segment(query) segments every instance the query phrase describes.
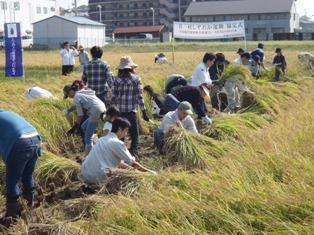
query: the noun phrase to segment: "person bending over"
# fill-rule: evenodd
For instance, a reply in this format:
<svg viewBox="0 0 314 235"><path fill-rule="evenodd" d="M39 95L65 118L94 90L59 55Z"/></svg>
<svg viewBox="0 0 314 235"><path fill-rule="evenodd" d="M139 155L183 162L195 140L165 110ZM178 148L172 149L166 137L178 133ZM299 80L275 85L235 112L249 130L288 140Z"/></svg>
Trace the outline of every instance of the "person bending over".
<svg viewBox="0 0 314 235"><path fill-rule="evenodd" d="M91 149L93 145L93 136L96 130L103 115L106 111L106 107L104 103L96 96L95 91L89 89L85 89L79 90L79 86L65 86L63 91L64 93L64 99L67 99L68 97L73 98L77 113L78 116L75 122L75 124L68 132L69 136L73 134L81 128L84 134L85 153L86 151L87 155ZM85 109L88 117L83 123L84 114Z"/></svg>
<svg viewBox="0 0 314 235"><path fill-rule="evenodd" d="M177 110L167 113L163 119L162 123L160 127L161 128L156 129L154 133L154 143L157 148L160 152L161 153L163 153L164 139L165 134L167 134L171 128L172 127L181 127L187 130L196 133L198 133L195 123L193 119L190 115L194 114L192 113L192 107L190 103L186 101L180 103L177 109Z"/></svg>
<svg viewBox="0 0 314 235"><path fill-rule="evenodd" d="M184 77L183 75L179 74L173 74L169 76L165 84L165 93L168 94L172 92L172 88L173 89L179 86L186 86L188 82L187 81Z"/></svg>
<svg viewBox="0 0 314 235"><path fill-rule="evenodd" d="M112 124L112 131L107 136L100 138L97 144L95 145L82 164L81 171L84 181L88 184L100 184L104 182L109 174L113 171L118 168L122 168L126 169L130 166L140 171L147 172L156 173L146 168L136 161L127 148L122 140L125 138L131 126L130 122L126 119L118 117L114 120Z"/></svg>
<svg viewBox="0 0 314 235"><path fill-rule="evenodd" d="M5 217L13 217L15 218L21 215L22 208L19 202L20 192L19 184L22 180L23 190L23 198L26 199L29 207L33 207L33 201L35 190L35 183L33 175L38 157L41 156L41 139L36 129L23 118L16 113L0 109L0 154L5 162L6 170L6 212Z"/></svg>

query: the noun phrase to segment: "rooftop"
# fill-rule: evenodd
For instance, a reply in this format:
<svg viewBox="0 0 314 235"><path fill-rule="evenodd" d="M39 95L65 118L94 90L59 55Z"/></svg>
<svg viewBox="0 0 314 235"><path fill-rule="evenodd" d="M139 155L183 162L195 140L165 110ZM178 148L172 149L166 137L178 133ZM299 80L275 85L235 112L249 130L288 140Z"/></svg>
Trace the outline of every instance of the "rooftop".
<svg viewBox="0 0 314 235"><path fill-rule="evenodd" d="M105 26L105 25L96 21L91 20L85 17L71 16L53 16L48 18L47 18L40 21L35 22L34 24L48 20L55 17L60 18L64 20L69 21L76 24L83 25L101 26Z"/></svg>
<svg viewBox="0 0 314 235"><path fill-rule="evenodd" d="M296 0L236 0L232 1L221 1L199 2L192 2L189 6L184 16L192 16L223 15L227 15L250 14L275 13L286 13L291 12L292 7L295 1Z"/></svg>
<svg viewBox="0 0 314 235"><path fill-rule="evenodd" d="M119 34L136 33L150 33L155 32L157 33L162 31L164 27L163 25L159 25L157 26L148 26L130 27L126 27L116 28L113 33L115 34Z"/></svg>

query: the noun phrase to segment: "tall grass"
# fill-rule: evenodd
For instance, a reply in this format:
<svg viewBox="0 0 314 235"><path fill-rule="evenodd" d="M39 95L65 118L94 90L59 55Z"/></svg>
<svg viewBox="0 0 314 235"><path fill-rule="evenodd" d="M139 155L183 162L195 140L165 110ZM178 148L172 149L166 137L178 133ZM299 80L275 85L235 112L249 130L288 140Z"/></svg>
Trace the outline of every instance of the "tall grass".
<svg viewBox="0 0 314 235"><path fill-rule="evenodd" d="M214 125L203 132L209 136L191 135L181 131L171 135L167 141L166 163L156 156L150 156L149 161L152 166L159 164L162 169L157 176L142 178L136 194L124 194L87 196L83 199L70 200L54 207L40 208L34 211L35 215L30 215L31 222L27 224L20 220L18 224L9 231L13 234L39 230L58 234L299 234L312 234L314 219L314 161L313 157L314 147L314 105L313 80L303 78L312 76L296 59L297 50L312 48L308 43L272 42L268 47L279 45L290 51L285 51L289 67L288 73L289 81L281 83L272 83L272 73L263 75L265 79L258 81L248 79L249 87L257 94L257 104L238 114L217 116L214 121ZM50 152L39 159L36 175L39 184L46 188L51 182L64 186L76 179L80 166L74 160L77 154L72 152L75 142L63 134L70 126L61 110L70 104L61 100L63 85L80 76L77 72L68 78L60 78L58 74L59 59L55 51L46 53L47 65L42 66L42 52L26 52L26 69L35 69L25 83L15 80L2 79L0 89L0 107L18 112L39 129ZM147 48L137 45L128 49L136 63L140 64L138 72L145 84L151 84L160 91L168 74L178 72L190 77L195 66L201 59L205 50L216 51L226 45L227 57L233 58L234 43L226 44L197 44L188 48L186 43L179 45L186 48L176 54L176 61L174 65L169 64L164 66L154 65L152 59L157 47ZM23 96L24 90L34 84L47 88L60 98L56 101L45 101L27 102ZM125 47L119 48L107 48L104 56L115 69ZM146 129L151 134L152 127L147 124ZM141 47L143 53L133 53ZM67 151L67 158L60 156ZM0 56L0 68L4 59ZM1 164L1 176L5 169ZM145 50L154 51L144 54ZM48 70L52 72L42 76ZM171 58L171 52L166 55Z"/></svg>

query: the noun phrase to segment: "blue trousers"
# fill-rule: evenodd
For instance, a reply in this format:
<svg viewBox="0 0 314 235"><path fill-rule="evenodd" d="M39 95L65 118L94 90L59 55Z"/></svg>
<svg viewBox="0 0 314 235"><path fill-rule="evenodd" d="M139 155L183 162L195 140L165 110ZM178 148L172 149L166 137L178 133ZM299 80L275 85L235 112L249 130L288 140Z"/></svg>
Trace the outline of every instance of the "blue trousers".
<svg viewBox="0 0 314 235"><path fill-rule="evenodd" d="M27 195L28 194L33 194L35 190L35 184L33 175L34 173L36 162L39 156L41 156L41 145L40 136L30 138L22 139L18 139L14 145L5 163L6 165L6 196L8 202L16 202L20 195L19 183L22 179L23 189L23 193Z"/></svg>
<svg viewBox="0 0 314 235"><path fill-rule="evenodd" d="M131 153L136 154L138 154L139 146L139 127L138 120L136 114L136 112L123 112L122 114L121 112L121 117L125 118L130 122L131 126L130 130L129 131L131 139L131 144L130 149Z"/></svg>
<svg viewBox="0 0 314 235"><path fill-rule="evenodd" d="M98 126L99 122L99 120L94 120L90 118L86 119L81 126L82 129L84 134L84 142L86 146L92 146L92 144L93 138L92 140L93 135L95 132Z"/></svg>
<svg viewBox="0 0 314 235"><path fill-rule="evenodd" d="M156 146L160 153L162 153L163 148L164 144L164 134L162 130L158 128L158 130L157 128L154 132L154 145Z"/></svg>

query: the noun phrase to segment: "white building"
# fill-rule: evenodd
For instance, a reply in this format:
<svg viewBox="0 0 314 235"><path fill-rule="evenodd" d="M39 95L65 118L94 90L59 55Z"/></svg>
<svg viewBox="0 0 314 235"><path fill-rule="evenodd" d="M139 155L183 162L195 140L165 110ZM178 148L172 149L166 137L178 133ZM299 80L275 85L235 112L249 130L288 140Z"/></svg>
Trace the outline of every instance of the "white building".
<svg viewBox="0 0 314 235"><path fill-rule="evenodd" d="M56 14L56 9L58 8L56 5L56 0L0 0L0 34L2 34L4 27L4 23L17 22L21 22L22 26L22 35L29 34L33 31L32 23L52 16Z"/></svg>
<svg viewBox="0 0 314 235"><path fill-rule="evenodd" d="M50 48L48 49L59 48L66 40L72 44L82 45L87 48L90 48L94 46L105 46L105 25L95 21L89 19L84 17L74 17L56 16L52 16L52 17L33 23L34 30L33 34L34 42L34 47L41 48Z"/></svg>

